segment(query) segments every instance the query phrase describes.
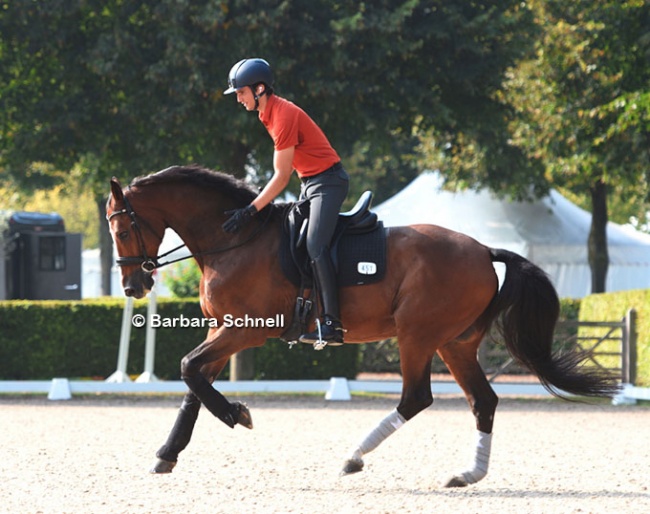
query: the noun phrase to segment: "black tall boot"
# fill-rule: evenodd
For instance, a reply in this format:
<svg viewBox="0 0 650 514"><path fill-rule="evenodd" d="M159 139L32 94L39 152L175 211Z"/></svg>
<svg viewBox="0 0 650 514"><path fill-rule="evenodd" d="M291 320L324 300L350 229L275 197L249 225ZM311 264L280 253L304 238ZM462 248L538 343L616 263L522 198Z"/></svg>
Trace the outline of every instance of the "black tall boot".
<svg viewBox="0 0 650 514"><path fill-rule="evenodd" d="M335 270L329 253L329 249L325 249L311 262L314 275L314 279L320 296L323 315L323 319L320 322L320 333L317 325L316 330L299 336L300 341L306 343L316 343L320 341L326 342L330 346L339 346L343 344L343 335L344 331L340 319L340 311L338 293L338 288Z"/></svg>

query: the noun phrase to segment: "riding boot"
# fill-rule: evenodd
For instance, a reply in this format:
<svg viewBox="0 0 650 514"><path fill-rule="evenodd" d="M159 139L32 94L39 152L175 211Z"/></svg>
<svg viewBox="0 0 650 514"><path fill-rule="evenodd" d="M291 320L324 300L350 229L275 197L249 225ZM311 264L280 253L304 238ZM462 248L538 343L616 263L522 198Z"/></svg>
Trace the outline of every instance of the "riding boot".
<svg viewBox="0 0 650 514"><path fill-rule="evenodd" d="M324 341L330 346L339 346L343 344L343 336L344 330L340 321L340 312L336 274L329 252L329 249L325 249L311 262L313 271L315 284L320 297L323 315L321 320L317 320L318 325L314 331L301 335L299 341L307 343L315 343L319 341Z"/></svg>

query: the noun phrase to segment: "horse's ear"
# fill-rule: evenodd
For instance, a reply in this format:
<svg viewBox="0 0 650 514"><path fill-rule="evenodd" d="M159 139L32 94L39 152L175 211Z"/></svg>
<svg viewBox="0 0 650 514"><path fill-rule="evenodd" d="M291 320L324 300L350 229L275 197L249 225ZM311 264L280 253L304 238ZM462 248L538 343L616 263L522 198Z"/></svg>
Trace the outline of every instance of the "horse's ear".
<svg viewBox="0 0 650 514"><path fill-rule="evenodd" d="M112 177L110 181L111 187L111 191L113 198L117 201L121 201L123 198L123 191L121 186L117 178L116 177Z"/></svg>

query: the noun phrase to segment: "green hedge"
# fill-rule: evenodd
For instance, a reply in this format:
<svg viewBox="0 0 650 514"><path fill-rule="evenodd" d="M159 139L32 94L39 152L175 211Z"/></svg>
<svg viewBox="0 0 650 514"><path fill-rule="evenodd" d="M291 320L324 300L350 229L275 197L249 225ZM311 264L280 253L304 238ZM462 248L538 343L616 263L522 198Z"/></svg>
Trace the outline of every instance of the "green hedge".
<svg viewBox="0 0 650 514"><path fill-rule="evenodd" d="M637 385L646 387L650 386L650 290L634 290L590 295L582 300L580 311L580 321L619 321L624 318L628 310L634 308L637 313ZM616 343L611 343L617 347L608 348L612 351L621 351ZM603 349L607 349L607 345L603 344Z"/></svg>
<svg viewBox="0 0 650 514"><path fill-rule="evenodd" d="M55 377L84 378L105 378L116 369L124 299L107 299L76 301L0 301L0 380L35 380ZM287 344L280 340L270 340L262 347L255 349L255 371L257 379L326 379L332 376L356 377L358 368L358 344L316 352L310 345L297 345L290 351ZM162 379L176 380L180 378L180 359L205 339L207 328L160 328L156 332L155 374ZM157 312L163 317L202 317L197 299L158 299ZM127 373L138 376L144 369L145 328L132 328ZM148 301L135 301L134 313L146 314ZM226 379L229 373L227 368L219 379Z"/></svg>
<svg viewBox="0 0 650 514"><path fill-rule="evenodd" d="M382 341L378 344L365 344L360 347L361 357L360 370L367 372L400 373L399 351L396 337ZM506 350L505 345L497 333L493 332L481 345L480 358L481 364L485 372L489 374L494 372L510 358L510 354ZM580 308L580 300L572 299L561 299L560 320L577 320ZM432 373L449 373L445 365L436 355L432 362ZM528 374L529 370L521 366L514 364L507 368L507 374ZM566 337L567 334L562 333L561 337Z"/></svg>

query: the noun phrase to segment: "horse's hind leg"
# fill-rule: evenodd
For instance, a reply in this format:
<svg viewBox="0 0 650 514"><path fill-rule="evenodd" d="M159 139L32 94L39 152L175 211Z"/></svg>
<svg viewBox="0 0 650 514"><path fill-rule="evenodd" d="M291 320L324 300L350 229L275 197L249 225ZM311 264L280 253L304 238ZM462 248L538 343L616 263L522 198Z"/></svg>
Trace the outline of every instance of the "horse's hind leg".
<svg viewBox="0 0 650 514"><path fill-rule="evenodd" d="M477 360L477 349L483 333L475 333L470 340L456 341L451 342L439 349L438 353L458 384L463 390L476 420L477 434L477 440L473 460L465 470L455 475L447 482L446 487L462 487L477 482L486 476L490 457L493 422L498 400Z"/></svg>
<svg viewBox="0 0 650 514"><path fill-rule="evenodd" d="M423 355L417 347L412 347L412 351L408 350L409 346L400 344L400 357L403 381L402 396L399 405L391 412L374 428L369 433L353 451L351 455L345 463L341 476L361 471L364 465L363 456L378 447L381 443L398 429L406 422L433 403L433 398L431 393L430 378L432 356Z"/></svg>

